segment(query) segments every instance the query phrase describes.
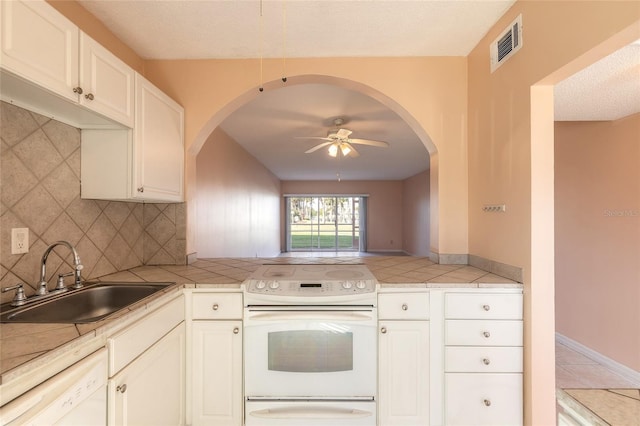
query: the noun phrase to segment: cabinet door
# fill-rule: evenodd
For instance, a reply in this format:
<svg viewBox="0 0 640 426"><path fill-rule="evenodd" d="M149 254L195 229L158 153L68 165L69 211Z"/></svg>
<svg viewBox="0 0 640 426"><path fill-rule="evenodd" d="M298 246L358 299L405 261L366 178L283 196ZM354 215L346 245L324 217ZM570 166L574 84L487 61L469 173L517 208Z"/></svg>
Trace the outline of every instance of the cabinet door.
<svg viewBox="0 0 640 426"><path fill-rule="evenodd" d="M192 382L192 425L242 425L243 400L242 389L242 321L193 321Z"/></svg>
<svg viewBox="0 0 640 426"><path fill-rule="evenodd" d="M2 45L0 61L2 67L23 78L31 81L51 91L71 100L78 101L78 95L73 92L78 83L78 65L79 49L78 44L79 30L75 25L44 1L17 1L0 1L2 28Z"/></svg>
<svg viewBox="0 0 640 426"><path fill-rule="evenodd" d="M185 424L184 400L185 378L185 325L182 323L175 328L109 381L108 386L108 425L134 425L138 426L147 425L154 426L163 425L172 426Z"/></svg>
<svg viewBox="0 0 640 426"><path fill-rule="evenodd" d="M115 120L128 127L134 127L134 87L135 73L131 68L98 43L82 32L80 38L80 86L84 90L79 100L82 105Z"/></svg>
<svg viewBox="0 0 640 426"><path fill-rule="evenodd" d="M183 179L184 157L183 134L183 108L140 75L136 73L136 106L135 121L133 186L132 191L134 197L140 199L171 201L183 201Z"/></svg>
<svg viewBox="0 0 640 426"><path fill-rule="evenodd" d="M379 358L379 424L384 426L403 425L429 425L429 321L380 321Z"/></svg>
<svg viewBox="0 0 640 426"><path fill-rule="evenodd" d="M452 426L457 425L487 425L496 426L501 425L516 426L522 424L523 420L522 389L522 374L497 374L479 373L475 374L457 373L447 373L445 377L445 423Z"/></svg>

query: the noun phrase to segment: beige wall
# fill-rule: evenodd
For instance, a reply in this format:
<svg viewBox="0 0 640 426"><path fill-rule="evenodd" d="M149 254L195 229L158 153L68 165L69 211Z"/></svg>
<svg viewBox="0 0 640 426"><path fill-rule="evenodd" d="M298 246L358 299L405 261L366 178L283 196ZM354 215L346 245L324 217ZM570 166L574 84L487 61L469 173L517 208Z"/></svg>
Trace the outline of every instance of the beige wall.
<svg viewBox="0 0 640 426"><path fill-rule="evenodd" d="M431 200L437 200L430 212L431 242L432 251L443 253L467 253L466 92L466 59L457 57L433 58L344 58L292 59L287 61L288 85L318 82L339 85L372 96L398 113L413 129L427 147L431 155L432 167L440 176L431 182L440 184L431 188ZM185 126L187 149L187 201L189 205L189 224L194 223L194 198L196 193L194 156L206 138L221 121L239 107L259 95L257 75L259 64L258 60L186 60L182 61L148 61L145 65L147 76L185 107ZM280 79L281 61L266 60L264 64L265 90L275 90L283 84ZM193 233L188 236L191 242L198 237ZM432 166L437 158L437 167Z"/></svg>
<svg viewBox="0 0 640 426"><path fill-rule="evenodd" d="M264 257L277 256L280 252L280 180L225 133L220 128L211 134L197 156L197 191L196 200L198 213L196 231L200 237L197 241L197 253L199 258L224 257Z"/></svg>
<svg viewBox="0 0 640 426"><path fill-rule="evenodd" d="M554 291L553 154L553 86L531 87L540 82L550 85L640 36L640 31L634 29L623 37L605 46L600 44L640 20L640 6L639 2L518 1L468 56L469 135L469 253L524 268L525 302L525 423L530 424L555 424L554 379L554 324L553 315ZM488 58L489 44L521 12L523 16L523 48L491 75ZM506 203L508 212L502 214L482 213L483 203Z"/></svg>
<svg viewBox="0 0 640 426"><path fill-rule="evenodd" d="M429 227L430 210L429 189L430 172L428 170L403 180L403 250L411 255L422 256L429 256L429 244L430 240Z"/></svg>
<svg viewBox="0 0 640 426"><path fill-rule="evenodd" d="M640 113L624 119L612 122L560 122L555 124L555 155L556 181L555 185L556 231L556 330L561 333L636 371L640 371Z"/></svg>
<svg viewBox="0 0 640 426"><path fill-rule="evenodd" d="M282 181L282 194L353 194L368 195L367 208L367 251L402 251L402 210L403 206L402 181Z"/></svg>

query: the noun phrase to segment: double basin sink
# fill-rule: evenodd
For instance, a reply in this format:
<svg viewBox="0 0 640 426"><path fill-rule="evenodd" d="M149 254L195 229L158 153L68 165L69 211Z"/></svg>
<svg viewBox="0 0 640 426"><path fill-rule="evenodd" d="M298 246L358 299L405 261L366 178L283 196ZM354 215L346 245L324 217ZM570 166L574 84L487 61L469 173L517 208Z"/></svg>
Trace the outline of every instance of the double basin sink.
<svg viewBox="0 0 640 426"><path fill-rule="evenodd" d="M72 290L39 302L18 307L12 307L6 306L6 310L0 313L0 323L91 323L101 320L126 308L174 284L170 282L166 283L153 282L149 283L102 282L88 283L82 288L78 290Z"/></svg>

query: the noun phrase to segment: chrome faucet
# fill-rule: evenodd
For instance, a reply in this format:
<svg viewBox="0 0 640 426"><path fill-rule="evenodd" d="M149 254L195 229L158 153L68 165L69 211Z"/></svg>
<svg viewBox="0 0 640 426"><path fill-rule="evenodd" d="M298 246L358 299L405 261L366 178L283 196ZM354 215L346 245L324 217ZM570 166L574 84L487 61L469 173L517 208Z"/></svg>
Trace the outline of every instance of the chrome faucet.
<svg viewBox="0 0 640 426"><path fill-rule="evenodd" d="M46 261L51 251L58 245L63 245L69 248L73 252L74 262L74 270L73 274L75 279L72 288L77 289L82 287L81 271L83 268L80 258L75 248L67 241L57 241L50 245L45 251L42 257L40 279L37 291L37 295L44 295L48 293L46 277Z"/></svg>

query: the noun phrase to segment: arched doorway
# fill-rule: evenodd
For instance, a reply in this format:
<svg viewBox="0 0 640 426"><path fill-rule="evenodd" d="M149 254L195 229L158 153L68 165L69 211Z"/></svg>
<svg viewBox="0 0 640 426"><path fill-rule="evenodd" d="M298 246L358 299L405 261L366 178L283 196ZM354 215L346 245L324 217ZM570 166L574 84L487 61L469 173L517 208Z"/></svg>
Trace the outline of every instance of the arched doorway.
<svg viewBox="0 0 640 426"><path fill-rule="evenodd" d="M197 237L202 239L197 244L199 257L227 257L262 256L275 254L274 246L262 240L273 239L274 227L285 228L282 213L277 221L272 214L264 212L275 208L274 195L287 192L292 175L274 176L284 182L282 192L277 189L278 184L269 172L278 167L266 167L250 157L263 158L260 149L279 153L275 158L286 163L309 161L312 157L303 153L302 142L293 140L286 126L292 127L295 135L310 134L324 136L322 127L335 117L341 115L350 120L349 127L362 132L363 138L384 139L396 124L383 119L393 115L411 134L412 140L423 152L421 170L426 175L427 201L429 196L429 154L437 152L431 139L406 110L380 92L360 83L334 77L305 75L289 78L286 85L274 80L264 85L264 92L253 90L238 97L213 116L201 130L191 148L191 154L197 153L196 164L197 186L193 205L197 210ZM331 178L314 176L310 180L324 180L323 185L315 185L315 190L304 189L305 193L321 193L360 194L379 191L385 184L379 185L371 191L367 185L352 185L358 179L354 164L365 164L376 173L385 166L385 161L374 165L372 152L364 152L357 162L338 172L337 180L333 168L328 172ZM402 235L402 217L395 217L399 232L371 237L373 250L382 251L390 247L402 250L405 239ZM349 113L346 107L329 109L318 99L321 92L329 92L334 103L356 104L355 98L368 98L369 102L381 106L374 111L360 111ZM428 217L420 231L428 251L430 214L428 206L422 215ZM383 128L382 132L363 128L362 123L372 120L367 115L372 116ZM296 170L309 170L326 158L318 152L311 162ZM255 126L260 132L253 146L243 147L240 139L255 137L255 129L247 126ZM403 163L405 169L410 169L421 154L412 153ZM300 98L312 97L311 110L304 110ZM341 182L339 190L327 185L331 180ZM284 92L294 93L295 88L296 101L289 101ZM285 236L280 232L278 252L284 245ZM300 181L310 179L304 175L295 179L298 189ZM212 151L210 144L218 144L220 152ZM313 96L305 95L310 88L316 90ZM276 102L264 103L271 96L275 96ZM293 107L287 108L285 102L293 102ZM385 230L391 232L388 218ZM430 197L437 197L437 187ZM279 211L284 212L284 206L281 202ZM224 250L211 247L224 245ZM360 180L372 179L370 174ZM229 164L235 164L235 170L230 169ZM340 97L349 92L348 99ZM240 196L231 188L239 189ZM219 235L213 239L206 235ZM346 159L343 165L354 160ZM358 148L366 151L370 147ZM394 144L403 142L395 139ZM384 153L389 158L389 150ZM376 229L382 229L381 223Z"/></svg>

